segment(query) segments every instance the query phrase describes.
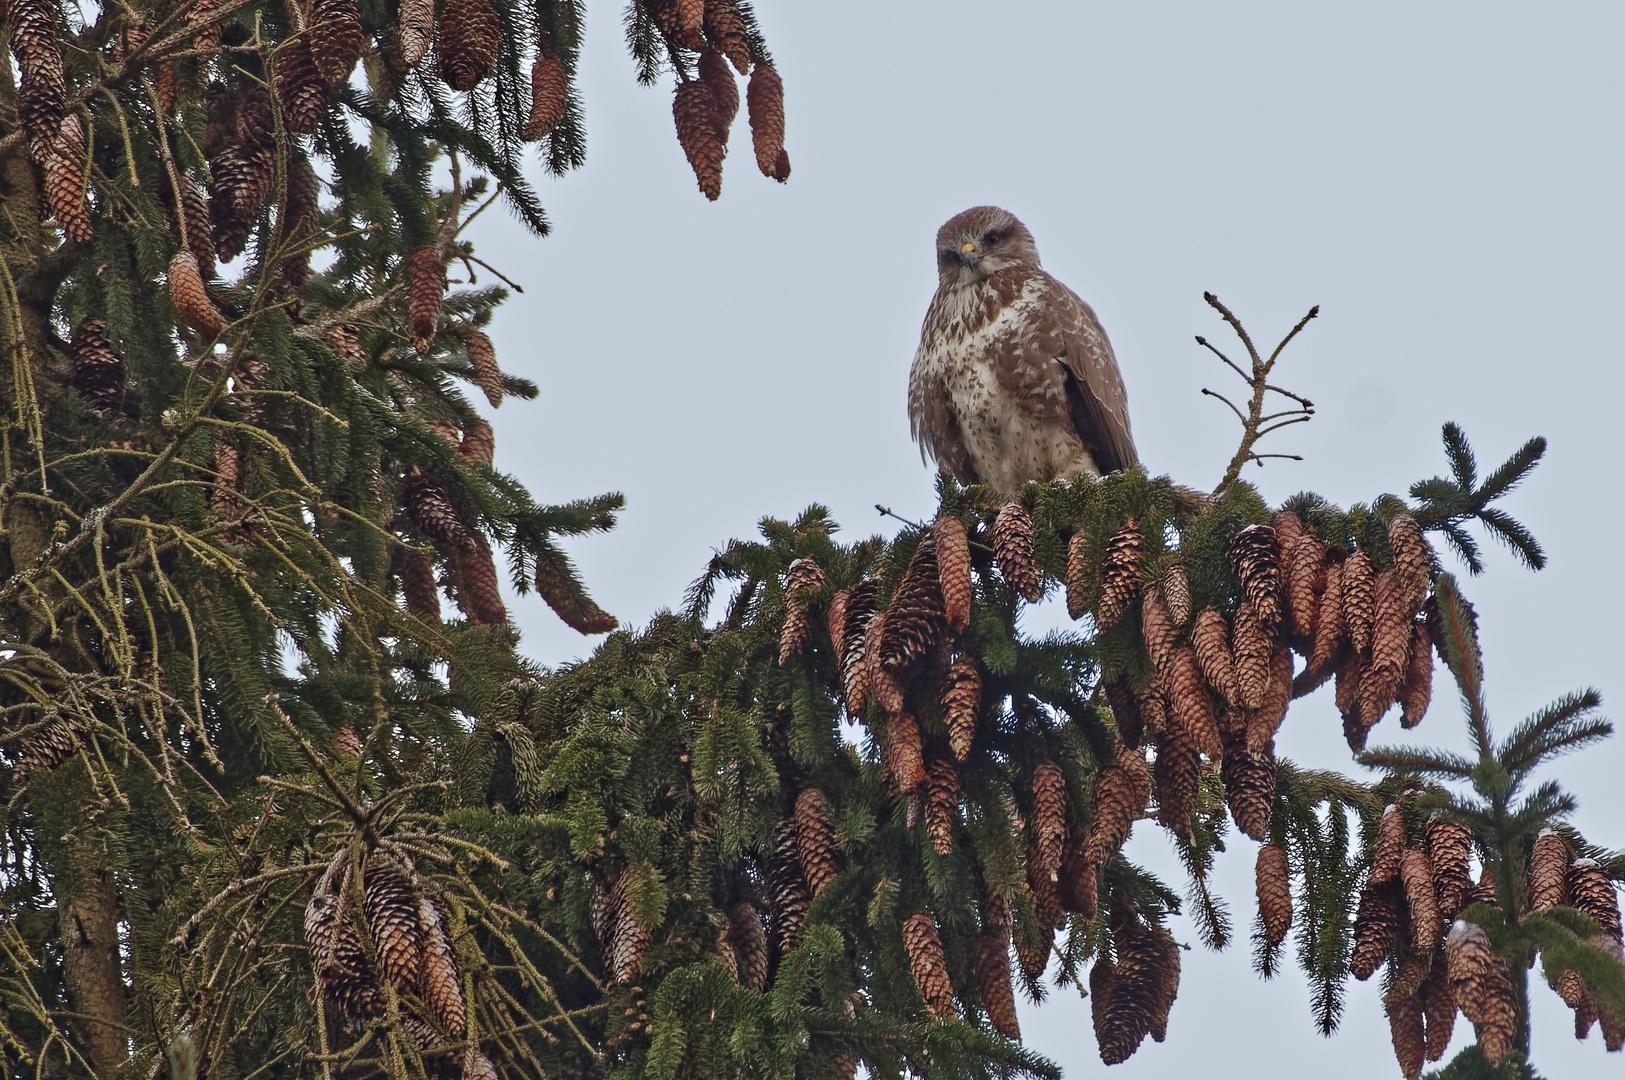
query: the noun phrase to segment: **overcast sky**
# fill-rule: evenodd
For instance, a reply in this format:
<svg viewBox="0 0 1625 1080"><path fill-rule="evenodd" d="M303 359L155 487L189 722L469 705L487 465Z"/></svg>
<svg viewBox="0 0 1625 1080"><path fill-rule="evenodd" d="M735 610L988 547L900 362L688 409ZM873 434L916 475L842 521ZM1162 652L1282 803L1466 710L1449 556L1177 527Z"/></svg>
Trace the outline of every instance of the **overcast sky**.
<svg viewBox="0 0 1625 1080"><path fill-rule="evenodd" d="M1552 566L1534 575L1494 548L1487 575L1464 585L1482 615L1491 715L1504 729L1561 693L1593 684L1616 713L1624 698L1619 424L1625 173L1625 5L1615 3L933 3L761 0L758 13L785 84L792 180L782 187L757 174L741 115L718 204L702 198L673 135L669 91L636 87L615 6L592 4L580 76L590 140L587 167L562 180L536 179L555 231L540 242L492 214L473 233L481 254L526 287L496 317L493 335L504 367L541 383L539 402L511 402L496 415L497 462L550 502L619 489L629 500L617 531L570 545L597 599L629 625L675 603L716 547L816 501L831 505L848 539L894 530L873 504L916 518L932 513L932 480L907 435L905 379L935 280L932 239L940 222L971 204L1002 204L1032 228L1046 267L1093 304L1113 340L1126 380L1139 450L1149 469L1204 488L1216 482L1236 444L1235 418L1199 390L1238 381L1191 340L1228 338L1201 292L1214 290L1261 340L1273 342L1314 303L1322 315L1289 350L1275 380L1315 400L1317 418L1273 437L1271 449L1305 456L1246 473L1273 502L1308 487L1345 506L1444 471L1439 426L1461 422L1488 469L1534 433L1552 443L1533 479L1504 504L1545 543ZM1191 948L1166 1045L1147 1044L1112 1075L1398 1076L1375 983L1353 985L1341 1034L1315 1036L1301 979L1258 980L1248 965L1254 843L1236 840L1217 875L1244 940L1223 955L1206 952L1184 918L1173 929ZM1625 846L1624 739L1558 769L1582 803L1577 823L1600 843ZM1535 1063L1552 1079L1618 1075L1622 1061L1572 1039L1570 1014L1535 974ZM1101 1070L1083 1001L1064 989L1022 1018L1028 1044L1079 1076ZM1301 763L1355 772L1327 692L1294 704L1281 736L1281 753ZM531 654L553 664L591 651L535 598L509 598ZM1388 720L1374 741L1466 744L1455 703L1443 684L1415 740ZM1142 826L1129 853L1184 886L1161 831ZM1472 1032L1459 1020L1453 1054Z"/></svg>

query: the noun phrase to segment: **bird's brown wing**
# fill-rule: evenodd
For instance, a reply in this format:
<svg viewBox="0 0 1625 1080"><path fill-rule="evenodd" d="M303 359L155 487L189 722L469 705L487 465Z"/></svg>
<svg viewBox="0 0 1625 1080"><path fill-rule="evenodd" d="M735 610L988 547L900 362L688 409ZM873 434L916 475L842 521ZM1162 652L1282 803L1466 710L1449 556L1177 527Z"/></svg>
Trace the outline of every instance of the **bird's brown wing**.
<svg viewBox="0 0 1625 1080"><path fill-rule="evenodd" d="M1059 328L1063 348L1059 359L1070 375L1066 388L1072 423L1103 475L1138 463L1129 416L1126 391L1109 339L1090 306L1064 285L1050 277L1053 298L1047 306Z"/></svg>
<svg viewBox="0 0 1625 1080"><path fill-rule="evenodd" d="M958 482L967 485L980 483L958 419L952 408L951 397L943 381L934 351L940 342L923 342L910 375L909 410L912 433L921 450L922 458L950 471Z"/></svg>

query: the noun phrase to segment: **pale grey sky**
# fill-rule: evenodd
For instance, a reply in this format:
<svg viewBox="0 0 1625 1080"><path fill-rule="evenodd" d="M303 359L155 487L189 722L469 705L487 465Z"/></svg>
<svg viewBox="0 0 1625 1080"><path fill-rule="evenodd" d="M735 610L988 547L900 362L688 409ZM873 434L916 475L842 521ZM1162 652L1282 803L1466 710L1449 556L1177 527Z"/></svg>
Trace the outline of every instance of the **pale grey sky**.
<svg viewBox="0 0 1625 1080"><path fill-rule="evenodd" d="M498 314L493 333L503 365L542 384L538 403L511 402L496 415L497 462L550 501L621 489L630 503L616 532L570 546L600 603L632 625L673 604L716 546L816 501L830 504L850 539L892 528L872 508L879 501L917 518L932 508L931 477L908 438L904 383L934 279L932 239L940 222L970 204L999 203L1030 225L1048 268L1095 306L1123 364L1139 450L1152 472L1211 486L1234 448L1234 418L1198 390L1226 383L1226 372L1191 339L1227 335L1200 295L1214 290L1261 340L1274 341L1313 303L1323 310L1279 368L1279 380L1318 403L1316 420L1276 436L1273 449L1306 457L1247 473L1274 502L1307 487L1345 505L1444 471L1439 425L1459 421L1490 468L1533 433L1551 438L1547 461L1506 505L1546 544L1552 566L1534 575L1492 547L1489 574L1464 586L1482 614L1491 711L1503 730L1560 693L1594 684L1617 717L1624 701L1619 423L1625 172L1625 5L1615 3L976 3L759 0L758 13L784 79L793 179L783 188L757 174L741 116L718 204L701 198L671 130L670 91L636 87L615 7L592 4L581 73L590 141L587 167L562 180L537 179L556 232L540 242L494 216L474 232L481 254L527 288ZM1253 976L1245 940L1215 956L1180 919L1175 933L1192 946L1166 1045L1147 1044L1113 1076L1397 1076L1376 984L1353 984L1341 1034L1315 1036L1301 979ZM1600 842L1625 846L1624 738L1557 771L1582 802L1577 823ZM1625 1062L1572 1039L1570 1014L1535 976L1535 1062L1553 1080L1621 1075ZM1079 1077L1101 1070L1083 1001L1063 989L1022 1017L1028 1043ZM1282 734L1282 753L1302 763L1356 772L1324 694L1295 703ZM555 663L591 650L535 598L509 598L532 656ZM1218 882L1245 937L1253 912L1251 842L1239 838L1221 859ZM1426 723L1404 736L1388 721L1375 741L1465 743L1452 695L1442 685ZM1183 884L1161 832L1142 826L1130 853Z"/></svg>

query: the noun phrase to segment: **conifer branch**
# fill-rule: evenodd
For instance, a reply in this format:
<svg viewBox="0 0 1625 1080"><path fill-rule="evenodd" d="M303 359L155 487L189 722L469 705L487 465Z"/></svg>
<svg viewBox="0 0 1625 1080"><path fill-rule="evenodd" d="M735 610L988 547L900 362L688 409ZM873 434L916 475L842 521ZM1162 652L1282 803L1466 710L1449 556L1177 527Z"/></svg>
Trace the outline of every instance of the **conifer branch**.
<svg viewBox="0 0 1625 1080"><path fill-rule="evenodd" d="M1247 350L1250 364L1245 370L1201 336L1196 337L1197 343L1212 352L1248 384L1250 392L1246 412L1222 394L1204 387L1202 393L1216 398L1226 404L1243 424L1242 441L1213 494L1219 496L1237 480L1243 467L1250 461L1262 465L1266 458L1302 459L1297 455L1256 453L1253 448L1263 436L1292 424L1309 421L1314 415L1313 403L1301 396L1269 383L1268 378L1283 350L1318 313L1318 305L1312 308L1285 336L1266 359L1262 358L1238 318L1211 293L1204 293L1204 298L1230 326ZM1297 408L1265 415L1265 398L1271 391L1297 403Z"/></svg>

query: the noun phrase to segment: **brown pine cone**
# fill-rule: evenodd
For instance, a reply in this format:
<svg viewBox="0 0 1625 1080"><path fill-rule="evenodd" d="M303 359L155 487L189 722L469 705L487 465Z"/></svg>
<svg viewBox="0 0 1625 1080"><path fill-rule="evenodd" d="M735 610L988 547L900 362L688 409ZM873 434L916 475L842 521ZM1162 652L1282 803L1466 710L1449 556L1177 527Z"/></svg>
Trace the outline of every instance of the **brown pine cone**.
<svg viewBox="0 0 1625 1080"><path fill-rule="evenodd" d="M1403 1076L1410 1080L1420 1076L1424 1063L1426 1040L1423 1002L1415 995L1397 996L1390 994L1384 996L1384 1008L1389 1020L1392 1045Z"/></svg>
<svg viewBox="0 0 1625 1080"><path fill-rule="evenodd" d="M1159 673L1167 673L1177 641L1177 630L1167 609L1158 595L1153 592L1143 596L1141 606L1141 624L1142 634L1150 660Z"/></svg>
<svg viewBox="0 0 1625 1080"><path fill-rule="evenodd" d="M613 888L610 899L615 915L613 922L613 939L608 948L611 982L621 985L628 984L637 977L643 956L652 941L652 932L638 922L631 908L627 895L632 872L629 868L622 871Z"/></svg>
<svg viewBox="0 0 1625 1080"><path fill-rule="evenodd" d="M1375 580L1369 557L1362 548L1345 560L1342 570L1341 597L1345 627L1355 651L1363 655L1369 652L1376 611Z"/></svg>
<svg viewBox="0 0 1625 1080"><path fill-rule="evenodd" d="M477 420L469 425L459 444L459 453L465 460L490 468L494 460L494 432L490 424L482 420Z"/></svg>
<svg viewBox="0 0 1625 1080"><path fill-rule="evenodd" d="M1099 1038L1099 1050L1103 1063L1110 1065L1122 1062L1134 1053L1149 1032L1163 993L1163 980L1158 969L1163 950L1154 942L1152 932L1131 921L1115 932L1116 955Z"/></svg>
<svg viewBox="0 0 1625 1080"><path fill-rule="evenodd" d="M1272 526L1276 532L1280 579L1284 582L1289 580L1291 565L1296 553L1298 541L1306 534L1301 520L1294 511L1284 510L1274 516Z"/></svg>
<svg viewBox="0 0 1625 1080"><path fill-rule="evenodd" d="M1248 748L1256 752L1273 751L1275 735L1283 721L1293 696L1293 662L1291 649L1283 643L1277 645L1272 659L1270 683L1260 708L1246 716L1246 738Z"/></svg>
<svg viewBox="0 0 1625 1080"><path fill-rule="evenodd" d="M879 662L886 670L897 673L931 654L942 640L946 617L934 540L928 535L921 538L889 602L880 647Z"/></svg>
<svg viewBox="0 0 1625 1080"><path fill-rule="evenodd" d="M1191 633L1191 643L1199 666L1208 683L1233 709L1239 705L1240 695L1229 639L1229 628L1222 615L1210 606L1198 614Z"/></svg>
<svg viewBox="0 0 1625 1080"><path fill-rule="evenodd" d="M395 47L399 64L403 70L411 70L419 64L432 43L435 24L433 0L400 0L398 7Z"/></svg>
<svg viewBox="0 0 1625 1080"><path fill-rule="evenodd" d="M1252 610L1261 629L1267 637L1273 637L1278 630L1283 596L1275 531L1271 526L1253 525L1241 530L1231 541L1228 554L1232 571L1238 583L1243 600Z"/></svg>
<svg viewBox="0 0 1625 1080"><path fill-rule="evenodd" d="M791 174L791 168L789 158L786 150L781 148L775 161L772 178L781 183L786 183Z"/></svg>
<svg viewBox="0 0 1625 1080"><path fill-rule="evenodd" d="M451 941L448 913L441 901L420 895L418 908L423 944L423 954L419 995L442 1032L455 1041L466 1037L467 1023L466 1003L463 998L459 965Z"/></svg>
<svg viewBox="0 0 1625 1080"><path fill-rule="evenodd" d="M1457 919L1446 940L1445 955L1449 980L1460 1011L1474 1024L1480 1050L1487 1062L1494 1066L1511 1047L1517 1024L1516 997L1509 977L1500 961L1494 955L1487 935L1475 924Z"/></svg>
<svg viewBox="0 0 1625 1080"><path fill-rule="evenodd" d="M1469 906L1473 903L1483 903L1490 907L1499 909L1500 905L1496 883L1490 868L1486 863L1481 869L1480 879L1469 899Z"/></svg>
<svg viewBox="0 0 1625 1080"><path fill-rule="evenodd" d="M537 557L534 581L537 592L559 618L578 633L591 635L611 632L619 626L618 620L598 606L584 591L574 576L567 560L558 552L545 550Z"/></svg>
<svg viewBox="0 0 1625 1080"><path fill-rule="evenodd" d="M1399 873L1401 856L1407 845L1406 830L1402 814L1396 804L1388 804L1380 818L1373 846L1373 861L1369 879L1376 881L1387 881L1395 879Z"/></svg>
<svg viewBox="0 0 1625 1080"><path fill-rule="evenodd" d="M1092 815L1084 838L1082 854L1085 862L1103 867L1114 859L1127 839L1137 818L1145 811L1152 790L1152 775L1142 752L1119 743L1110 764L1097 775L1092 794Z"/></svg>
<svg viewBox="0 0 1625 1080"><path fill-rule="evenodd" d="M1183 727L1196 748L1213 760L1218 760L1223 754L1220 732L1208 692L1193 650L1186 646L1174 650L1171 658L1167 689L1171 704L1171 726Z"/></svg>
<svg viewBox="0 0 1625 1080"><path fill-rule="evenodd" d="M474 545L473 533L464 523L442 488L424 473L418 472L415 468L406 478L403 488L402 503L408 517L420 532L446 553L454 553Z"/></svg>
<svg viewBox="0 0 1625 1080"><path fill-rule="evenodd" d="M1594 1009L1597 1013L1604 1039L1605 1049L1610 1052L1618 1052L1625 1047L1625 1012L1588 992ZM1625 967L1625 950L1617 933L1601 933L1592 937L1592 944L1611 953L1619 966Z"/></svg>
<svg viewBox="0 0 1625 1080"><path fill-rule="evenodd" d="M847 643L845 637L846 615L847 602L853 591L849 588L838 590L831 596L826 613L826 622L831 641L833 653L838 666L844 661Z"/></svg>
<svg viewBox="0 0 1625 1080"><path fill-rule="evenodd" d="M768 860L766 880L773 948L780 959L799 943L810 898L798 855L794 824L791 820L780 824L775 846Z"/></svg>
<svg viewBox="0 0 1625 1080"><path fill-rule="evenodd" d="M1574 860L1573 852L1565 841L1550 829L1543 829L1533 846L1529 860L1527 874L1528 902L1530 911L1538 912L1554 906L1571 906L1568 886L1570 867Z"/></svg>
<svg viewBox="0 0 1625 1080"><path fill-rule="evenodd" d="M1016 925L1012 938L1012 944L1016 952L1020 969L1025 977L1032 980L1042 977L1047 967L1053 948L1053 931L1042 927L1035 922L1023 922Z"/></svg>
<svg viewBox="0 0 1625 1080"><path fill-rule="evenodd" d="M1111 681L1104 683L1102 687L1111 709L1119 737L1126 745L1138 748L1144 743L1144 720L1139 703L1139 697L1123 675Z"/></svg>
<svg viewBox="0 0 1625 1080"><path fill-rule="evenodd" d="M525 141L537 141L549 134L565 116L568 108L569 86L568 75L561 60L551 53L541 52L533 63L531 75L532 103L522 134Z"/></svg>
<svg viewBox="0 0 1625 1080"><path fill-rule="evenodd" d="M847 679L848 689L861 691L863 695L857 702L857 707L861 709L868 695L873 694L887 713L895 715L903 710L905 703L903 691L893 675L880 664L881 640L884 633L885 612L874 612L869 620L861 648L853 650L862 660L864 671L861 675L853 675ZM854 704L849 696L849 709Z"/></svg>
<svg viewBox="0 0 1625 1080"><path fill-rule="evenodd" d="M1183 564L1177 562L1170 565L1159 582L1159 592L1172 622L1177 626L1183 626L1190 618L1192 602L1187 572Z"/></svg>
<svg viewBox="0 0 1625 1080"><path fill-rule="evenodd" d="M1249 751L1242 741L1228 745L1222 761L1221 774L1227 802L1236 825L1244 834L1255 840L1264 840L1268 833L1276 790L1276 768L1273 753Z"/></svg>
<svg viewBox="0 0 1625 1080"><path fill-rule="evenodd" d="M958 777L950 762L940 759L933 759L928 768L925 814L927 833L936 852L944 856L952 854L958 820L958 808L960 793Z"/></svg>
<svg viewBox="0 0 1625 1080"><path fill-rule="evenodd" d="M1073 533L1069 540L1066 573L1064 584L1068 614L1074 620L1080 619L1088 610L1091 588L1088 572L1087 551L1087 535L1081 531Z"/></svg>
<svg viewBox="0 0 1625 1080"><path fill-rule="evenodd" d="M1399 514L1389 521L1387 528L1389 542L1394 556L1394 569L1401 604L1412 616L1421 608L1431 582L1433 557L1431 548L1418 524L1408 514Z"/></svg>
<svg viewBox="0 0 1625 1080"><path fill-rule="evenodd" d="M1154 741L1161 741L1169 727L1169 714L1170 706L1162 678L1158 677L1145 689L1134 692L1134 698L1145 733ZM1129 744L1134 745L1135 741L1131 740Z"/></svg>
<svg viewBox="0 0 1625 1080"><path fill-rule="evenodd" d="M872 659L870 651L878 652L878 627L874 639L870 641L871 622L876 616L874 608L878 587L874 579L866 579L850 589L844 606L843 649L840 655L840 668L844 703L849 717L855 717L865 706L871 691L869 672Z"/></svg>
<svg viewBox="0 0 1625 1080"><path fill-rule="evenodd" d="M1350 962L1350 970L1357 980L1365 981L1392 956L1401 942L1405 919L1404 900L1398 884L1392 881L1368 881L1361 893L1353 929L1353 945Z"/></svg>
<svg viewBox="0 0 1625 1080"><path fill-rule="evenodd" d="M126 368L124 362L113 349L106 335L106 324L102 320L85 318L75 327L70 338L71 364L69 382L75 391L96 409L111 411L120 410L124 407L126 384Z"/></svg>
<svg viewBox="0 0 1625 1080"><path fill-rule="evenodd" d="M1159 977L1158 994L1150 1021L1149 1032L1156 1042L1164 1042L1167 1034L1167 1024L1171 1008L1177 997L1181 971L1180 948L1168 931L1162 927L1151 927L1152 946L1155 951L1156 966Z"/></svg>
<svg viewBox="0 0 1625 1080"><path fill-rule="evenodd" d="M1248 709L1257 709L1261 707L1269 687L1272 657L1274 652L1274 636L1256 617L1254 606L1244 601L1238 605L1233 619L1232 646L1239 706Z"/></svg>
<svg viewBox="0 0 1625 1080"><path fill-rule="evenodd" d="M941 708L948 731L950 748L956 760L962 762L967 759L975 737L980 703L981 682L979 671L970 659L962 655L950 667L947 685L941 701Z"/></svg>
<svg viewBox="0 0 1625 1080"><path fill-rule="evenodd" d="M735 954L740 985L758 993L764 992L767 987L769 964L768 944L761 917L756 908L747 901L738 901L727 912L728 926L725 939Z"/></svg>
<svg viewBox="0 0 1625 1080"><path fill-rule="evenodd" d="M508 626L507 612L501 598L499 576L490 547L483 537L476 533L471 536L472 543L456 552L457 595L458 605L471 622L479 625Z"/></svg>
<svg viewBox="0 0 1625 1080"><path fill-rule="evenodd" d="M52 0L10 0L4 18L11 33L10 46L21 76L16 99L18 118L30 139L38 143L48 143L56 137L66 110L66 88L64 64L59 42L58 7Z"/></svg>
<svg viewBox="0 0 1625 1080"><path fill-rule="evenodd" d="M1195 809L1200 787L1200 761L1194 741L1182 725L1171 725L1158 747L1154 768L1159 822L1187 840L1191 837L1191 816Z"/></svg>
<svg viewBox="0 0 1625 1080"><path fill-rule="evenodd" d="M900 711L891 715L887 728L887 759L888 769L900 795L915 791L927 782L919 729L914 717L908 713Z"/></svg>
<svg viewBox="0 0 1625 1080"><path fill-rule="evenodd" d="M274 114L268 92L256 86L234 87L215 82L207 93L209 121L205 133L204 150L210 164L209 205L213 227L213 245L219 257L229 260L242 253L253 230L260 209L276 180L278 156Z"/></svg>
<svg viewBox="0 0 1625 1080"><path fill-rule="evenodd" d="M1033 544L1033 524L1030 515L1019 503L1008 503L1000 510L992 530L992 539L996 562L1007 585L1027 602L1035 602L1042 597L1044 589L1042 576L1034 561Z"/></svg>
<svg viewBox="0 0 1625 1080"><path fill-rule="evenodd" d="M31 772L52 770L78 752L80 744L73 727L61 722L54 722L25 738L19 747L15 773L17 780L25 779Z"/></svg>
<svg viewBox="0 0 1625 1080"><path fill-rule="evenodd" d="M1397 699L1410 663L1411 649L1411 616L1404 611L1397 580L1392 569L1378 575L1375 591L1375 616L1372 634L1371 659L1362 676L1360 704L1361 721L1368 730L1376 724Z"/></svg>
<svg viewBox="0 0 1625 1080"><path fill-rule="evenodd" d="M825 579L823 571L811 557L801 557L792 563L787 573L785 591L785 620L781 630L778 661L781 666L787 665L793 658L804 653L811 640L812 623L806 609L806 594L822 585Z"/></svg>
<svg viewBox="0 0 1625 1080"><path fill-rule="evenodd" d="M1114 627L1126 610L1140 594L1139 576L1144 540L1136 522L1131 518L1107 543L1101 565L1100 599L1096 613L1096 626L1103 631Z"/></svg>
<svg viewBox="0 0 1625 1080"><path fill-rule="evenodd" d="M409 302L409 322L415 349L421 353L426 351L436 335L446 284L446 269L438 248L434 244L417 249L410 257L406 272Z"/></svg>
<svg viewBox="0 0 1625 1080"><path fill-rule="evenodd" d="M369 965L351 913L346 904L349 878L347 852L343 852L319 882L305 911L304 930L316 974L327 995L347 1019L357 1022L382 1016L383 1006L376 980Z"/></svg>
<svg viewBox="0 0 1625 1080"><path fill-rule="evenodd" d="M358 367L364 367L367 363L367 357L360 345L356 328L348 325L336 325L329 330L326 337L327 342L334 351L349 363Z"/></svg>
<svg viewBox="0 0 1625 1080"><path fill-rule="evenodd" d="M480 386L492 408L500 407L504 395L503 374L497 362L494 345L488 335L478 330L467 331L464 340L466 354L474 374L474 381Z"/></svg>
<svg viewBox="0 0 1625 1080"><path fill-rule="evenodd" d="M438 71L442 80L456 91L471 91L493 72L501 41L501 22L491 0L443 0L438 21Z"/></svg>
<svg viewBox="0 0 1625 1080"><path fill-rule="evenodd" d="M803 790L797 798L793 814L796 848L806 880L815 899L838 873L840 857L836 838L834 816L822 792L815 788L808 788Z"/></svg>
<svg viewBox="0 0 1625 1080"><path fill-rule="evenodd" d="M1400 997L1410 996L1418 993L1430 972L1437 952L1419 953L1402 945L1396 964L1390 964L1385 994Z"/></svg>
<svg viewBox="0 0 1625 1080"><path fill-rule="evenodd" d="M77 115L71 115L59 121L57 133L51 140L34 143L36 157L41 166L47 203L68 240L83 243L90 242L94 233L87 195L85 136Z"/></svg>
<svg viewBox="0 0 1625 1080"><path fill-rule="evenodd" d="M178 247L190 251L198 261L201 278L206 281L216 277L215 256L212 238L212 227L207 197L202 190L188 175L180 173L181 195L179 211L176 210L173 192L165 184L165 201L171 215L172 233Z"/></svg>
<svg viewBox="0 0 1625 1080"><path fill-rule="evenodd" d="M196 50L203 53L213 52L220 47L221 33L221 26L219 21L210 22L210 16L219 9L218 0L198 0L191 7L187 17L187 23L200 26L193 38L193 45Z"/></svg>
<svg viewBox="0 0 1625 1080"><path fill-rule="evenodd" d="M1436 960L1417 994L1422 1002L1425 1020L1425 1056L1427 1061L1438 1061L1442 1058L1451 1041L1457 1009L1446 963L1442 960Z"/></svg>
<svg viewBox="0 0 1625 1080"><path fill-rule="evenodd" d="M1060 767L1047 759L1034 766L1032 780L1033 802L1033 839L1037 862L1036 869L1051 882L1056 880L1062 852L1067 836L1067 797L1065 779Z"/></svg>
<svg viewBox="0 0 1625 1080"><path fill-rule="evenodd" d="M364 877L365 915L381 969L398 991L417 993L422 963L423 943L415 890L398 863L392 857L375 850L368 856Z"/></svg>
<svg viewBox="0 0 1625 1080"><path fill-rule="evenodd" d="M1412 626L1409 657L1405 675L1399 693L1402 712L1401 724L1404 729L1414 728L1422 721L1431 700L1434 655L1431 634L1424 620L1417 620Z"/></svg>
<svg viewBox="0 0 1625 1080"><path fill-rule="evenodd" d="M695 80L679 84L674 98L673 111L678 140L695 174L700 189L707 199L713 201L720 197L723 159L725 152L724 129L712 91L705 83Z"/></svg>
<svg viewBox="0 0 1625 1080"><path fill-rule="evenodd" d="M948 972L946 958L934 921L928 913L915 913L902 922L902 936L915 982L930 1012L941 1018L957 1018L953 991Z"/></svg>
<svg viewBox="0 0 1625 1080"><path fill-rule="evenodd" d="M734 0L703 0L702 28L706 37L718 51L728 58L742 76L749 71L750 56L746 33L747 28Z"/></svg>
<svg viewBox="0 0 1625 1080"><path fill-rule="evenodd" d="M277 244L281 255L280 276L283 284L297 290L309 279L312 243L319 227L319 213L320 182L305 153L296 147L289 152L285 178L284 200L278 215Z"/></svg>
<svg viewBox="0 0 1625 1080"><path fill-rule="evenodd" d="M1266 844L1259 849L1255 869L1256 893L1260 917L1267 944L1272 947L1283 941L1291 926L1293 912L1290 885L1290 872L1286 851L1278 845Z"/></svg>
<svg viewBox="0 0 1625 1080"><path fill-rule="evenodd" d="M958 634L968 628L973 592L968 536L962 523L955 517L945 514L938 517L933 528L933 537L938 574L945 618L950 628Z"/></svg>
<svg viewBox="0 0 1625 1080"><path fill-rule="evenodd" d="M1567 885L1571 905L1597 923L1602 932L1618 940L1621 936L1621 917L1613 881L1607 870L1595 859L1583 858L1575 861L1568 870Z"/></svg>
<svg viewBox="0 0 1625 1080"><path fill-rule="evenodd" d="M1319 597L1324 588L1328 560L1325 544L1315 537L1306 534L1297 540L1292 551L1290 570L1286 588L1290 630L1300 647L1299 652L1311 653L1319 611Z"/></svg>
<svg viewBox="0 0 1625 1080"><path fill-rule="evenodd" d="M1036 839L1030 837L1026 845L1025 881L1028 893L1032 900L1036 917L1041 925L1048 929L1058 928L1066 924L1067 914L1059 890L1058 871L1050 872L1042 869L1042 862Z"/></svg>
<svg viewBox="0 0 1625 1080"><path fill-rule="evenodd" d="M1336 652L1346 639L1346 628L1343 615L1341 582L1343 569L1342 563L1328 563L1325 572L1325 586L1321 596L1316 621L1316 632L1306 672L1310 678L1322 681L1331 673Z"/></svg>
<svg viewBox="0 0 1625 1080"><path fill-rule="evenodd" d="M1578 1009L1583 1006L1586 990L1583 980L1573 970L1564 970L1557 973L1555 979L1548 975L1548 983L1569 1008Z"/></svg>
<svg viewBox="0 0 1625 1080"><path fill-rule="evenodd" d="M225 330L227 324L208 296L199 272L197 261L188 251L175 254L169 265L168 278L171 300L182 321L206 338L214 338Z"/></svg>
<svg viewBox="0 0 1625 1080"><path fill-rule="evenodd" d="M1080 914L1085 921L1093 920L1098 910L1099 888L1099 867L1085 857L1085 837L1069 836L1063 850L1056 886L1062 907L1068 914Z"/></svg>
<svg viewBox="0 0 1625 1080"><path fill-rule="evenodd" d="M1580 1003L1574 1007L1574 1031L1576 1040L1582 1041L1588 1038L1591 1029L1596 1023L1599 1018L1597 1004L1593 994L1588 990L1582 995Z"/></svg>
<svg viewBox="0 0 1625 1080"><path fill-rule="evenodd" d="M1346 741L1353 752L1362 752L1365 746L1368 730L1361 719L1360 702L1361 695L1360 686L1365 666L1359 655L1352 647L1344 650L1336 671L1335 702L1342 716Z"/></svg>
<svg viewBox="0 0 1625 1080"><path fill-rule="evenodd" d="M1442 816L1442 812L1435 811L1427 823L1425 835L1429 862L1433 869L1434 883L1441 918L1449 920L1470 903L1473 886L1470 871L1471 834L1466 827Z"/></svg>
<svg viewBox="0 0 1625 1080"><path fill-rule="evenodd" d="M238 494L241 486L239 449L229 430L224 428L215 430L213 449L213 467L215 479L209 493L210 510L216 518L225 520L237 517L242 510Z"/></svg>
<svg viewBox="0 0 1625 1080"><path fill-rule="evenodd" d="M1114 965L1111 957L1102 951L1097 951L1089 975L1089 995L1092 1023L1098 1046L1104 1060L1108 1028L1107 1023L1114 980Z"/></svg>
<svg viewBox="0 0 1625 1080"><path fill-rule="evenodd" d="M311 55L323 79L331 86L347 81L366 45L355 0L314 0L309 37Z"/></svg>
<svg viewBox="0 0 1625 1080"><path fill-rule="evenodd" d="M991 1026L1000 1034L1012 1040L1020 1040L1020 1032L1011 978L1008 941L1005 935L997 933L985 933L977 937L973 950L973 963L981 998Z"/></svg>
<svg viewBox="0 0 1625 1080"><path fill-rule="evenodd" d="M1442 939L1443 925L1433 881L1433 869L1424 853L1413 849L1403 851L1400 862L1400 881L1405 892L1408 909L1411 947L1417 954L1429 955Z"/></svg>
<svg viewBox="0 0 1625 1080"><path fill-rule="evenodd" d="M768 64L757 64L751 73L746 92L746 103L754 150L758 166L765 177L774 178L779 156L783 149L785 130L782 80L774 67Z"/></svg>
<svg viewBox="0 0 1625 1080"><path fill-rule="evenodd" d="M395 571L401 582L403 598L407 612L427 622L438 623L441 617L439 597L433 565L425 555L413 549L403 547L396 549L393 559Z"/></svg>

